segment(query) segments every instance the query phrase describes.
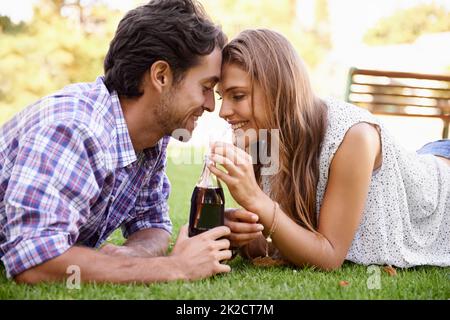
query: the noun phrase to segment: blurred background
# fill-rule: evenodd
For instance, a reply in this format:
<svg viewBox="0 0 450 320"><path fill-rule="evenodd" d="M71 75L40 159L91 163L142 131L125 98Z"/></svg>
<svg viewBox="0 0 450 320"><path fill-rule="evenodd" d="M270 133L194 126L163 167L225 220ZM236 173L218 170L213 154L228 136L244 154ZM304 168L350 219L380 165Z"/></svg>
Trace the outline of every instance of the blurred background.
<svg viewBox="0 0 450 320"><path fill-rule="evenodd" d="M315 91L324 98L330 96L343 99L345 95L347 76L350 67L439 74L450 74L450 1L438 0L280 0L202 0L201 2L213 20L220 24L230 39L246 28L264 27L276 30L284 34L293 44L306 62ZM36 100L73 82L90 82L103 73L103 60L118 23L126 11L147 1L91 0L16 0L12 1L0 1L0 125L18 111ZM380 116L390 131L406 149L415 150L429 141L439 139L442 131L442 120L407 117ZM204 116L200 121L192 140L187 144L171 143L171 156L178 157L180 148L197 148L208 143L209 132L223 128L226 123L217 117L220 105L217 101L215 113Z"/></svg>

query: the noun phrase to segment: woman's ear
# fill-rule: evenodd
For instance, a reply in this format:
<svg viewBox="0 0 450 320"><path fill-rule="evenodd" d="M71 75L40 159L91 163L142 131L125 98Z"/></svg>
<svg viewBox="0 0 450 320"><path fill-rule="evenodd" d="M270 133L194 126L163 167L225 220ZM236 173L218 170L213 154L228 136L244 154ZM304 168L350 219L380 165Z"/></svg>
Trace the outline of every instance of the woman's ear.
<svg viewBox="0 0 450 320"><path fill-rule="evenodd" d="M171 86L172 84L173 77L171 69L169 65L166 61L158 60L152 65L147 74L148 78L148 82L156 91L160 93L166 88Z"/></svg>

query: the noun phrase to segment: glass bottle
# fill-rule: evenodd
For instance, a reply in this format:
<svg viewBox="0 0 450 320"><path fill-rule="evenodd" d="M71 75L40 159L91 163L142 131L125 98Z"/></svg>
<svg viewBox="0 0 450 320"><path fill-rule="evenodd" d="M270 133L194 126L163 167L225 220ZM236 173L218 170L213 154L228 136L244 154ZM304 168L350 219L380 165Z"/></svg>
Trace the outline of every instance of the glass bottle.
<svg viewBox="0 0 450 320"><path fill-rule="evenodd" d="M208 156L205 154L203 169L200 178L197 183L192 194L189 223L189 236L191 237L218 226L224 225L224 210L225 202L224 193L222 188L220 182L215 175L211 173L207 165L210 161Z"/></svg>

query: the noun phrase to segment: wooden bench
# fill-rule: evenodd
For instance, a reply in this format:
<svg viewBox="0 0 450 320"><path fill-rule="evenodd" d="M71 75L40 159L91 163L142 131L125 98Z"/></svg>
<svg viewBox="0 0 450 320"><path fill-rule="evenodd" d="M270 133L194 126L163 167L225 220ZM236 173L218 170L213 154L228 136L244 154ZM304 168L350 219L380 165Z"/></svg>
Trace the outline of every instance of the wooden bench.
<svg viewBox="0 0 450 320"><path fill-rule="evenodd" d="M443 127L442 138L449 138L450 110L450 76L375 70L369 70L353 68L349 72L346 96L346 100L351 103L365 108L375 114L400 116L429 117L438 118L443 121Z"/></svg>

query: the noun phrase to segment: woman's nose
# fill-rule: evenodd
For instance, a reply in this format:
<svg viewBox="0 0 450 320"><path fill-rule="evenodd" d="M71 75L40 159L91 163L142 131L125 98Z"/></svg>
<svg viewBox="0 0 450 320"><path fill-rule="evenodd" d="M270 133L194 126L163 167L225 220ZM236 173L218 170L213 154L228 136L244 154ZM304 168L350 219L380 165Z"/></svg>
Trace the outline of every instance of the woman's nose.
<svg viewBox="0 0 450 320"><path fill-rule="evenodd" d="M233 114L233 110L228 103L226 103L223 99L222 102L220 109L219 116L224 119L230 118Z"/></svg>

